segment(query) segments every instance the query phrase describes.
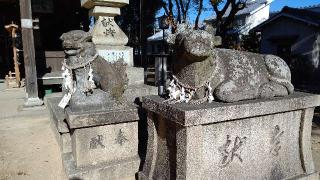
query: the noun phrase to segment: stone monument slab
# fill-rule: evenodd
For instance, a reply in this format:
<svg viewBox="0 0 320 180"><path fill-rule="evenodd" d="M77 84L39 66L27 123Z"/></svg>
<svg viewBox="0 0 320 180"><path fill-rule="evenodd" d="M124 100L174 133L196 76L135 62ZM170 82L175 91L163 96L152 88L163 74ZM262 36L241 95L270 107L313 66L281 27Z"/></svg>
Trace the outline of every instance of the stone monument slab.
<svg viewBox="0 0 320 180"><path fill-rule="evenodd" d="M118 61L122 61L128 65L126 66L133 67L133 48L126 46L97 46L97 53L103 58L107 61L113 63Z"/></svg>
<svg viewBox="0 0 320 180"><path fill-rule="evenodd" d="M128 38L126 35L115 22L114 17L110 17L110 15L108 14L104 14L109 16L99 16L97 21L92 31L92 36L93 34L92 41L97 45L102 45L111 46L109 45L118 46L123 46L127 44L128 42ZM116 12L118 16L118 12L114 11L117 9L111 8L108 13L110 13L111 14ZM98 12L97 10L95 11L91 11L97 13L96 15L101 15L102 12Z"/></svg>

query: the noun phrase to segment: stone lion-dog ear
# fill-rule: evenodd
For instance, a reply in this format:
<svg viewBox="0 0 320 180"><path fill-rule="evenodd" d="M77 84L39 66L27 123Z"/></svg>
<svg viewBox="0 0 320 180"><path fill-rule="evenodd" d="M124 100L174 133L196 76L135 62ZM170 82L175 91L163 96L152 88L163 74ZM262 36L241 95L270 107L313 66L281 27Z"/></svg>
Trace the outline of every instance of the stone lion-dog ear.
<svg viewBox="0 0 320 180"><path fill-rule="evenodd" d="M60 37L59 39L63 41L65 38L65 33L63 33Z"/></svg>
<svg viewBox="0 0 320 180"><path fill-rule="evenodd" d="M80 39L80 42L87 42L92 40L92 36L91 33L87 32L84 37Z"/></svg>

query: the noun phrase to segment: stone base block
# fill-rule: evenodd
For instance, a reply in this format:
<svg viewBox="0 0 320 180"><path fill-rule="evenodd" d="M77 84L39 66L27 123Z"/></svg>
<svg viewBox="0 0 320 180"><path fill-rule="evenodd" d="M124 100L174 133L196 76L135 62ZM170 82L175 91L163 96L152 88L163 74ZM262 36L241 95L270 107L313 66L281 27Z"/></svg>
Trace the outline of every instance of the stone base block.
<svg viewBox="0 0 320 180"><path fill-rule="evenodd" d="M50 97L45 99L46 105L50 113L51 126L55 135L61 150L66 173L70 179L93 179L97 180L112 179L135 179L135 176L139 169L140 163L140 159L138 155L138 107L132 104L128 105L126 109L111 109L103 111L77 112L72 112L70 108L67 108L66 111L57 106L62 96Z"/></svg>
<svg viewBox="0 0 320 180"><path fill-rule="evenodd" d="M102 164L95 166L89 166L81 168L77 168L75 164L75 162L73 158L72 153L65 153L62 158L65 170L67 175L69 179L94 180L135 180L136 173L140 163L140 158L136 157L122 161L118 161L114 163L106 164Z"/></svg>
<svg viewBox="0 0 320 180"><path fill-rule="evenodd" d="M24 107L29 107L42 106L44 103L41 99L37 97L38 98L26 98L25 102L24 103Z"/></svg>
<svg viewBox="0 0 320 180"><path fill-rule="evenodd" d="M66 116L66 120L69 128L72 129L88 128L91 127L107 125L112 124L116 124L130 122L138 121L139 119L138 110L138 106L132 103L129 104L124 106L126 107L124 108L120 106L120 108L107 109L103 111L95 111L94 109L90 111L83 111L77 112L71 111L71 110L68 106L65 110Z"/></svg>
<svg viewBox="0 0 320 180"><path fill-rule="evenodd" d="M59 133L56 128L53 124L54 123L50 123L51 127L52 130L55 135L55 137L60 149L60 151L63 155L63 153L68 153L72 152L71 138L70 133Z"/></svg>
<svg viewBox="0 0 320 180"><path fill-rule="evenodd" d="M143 84L139 85L134 85L128 86L128 87L124 93L124 97L130 102L140 102L142 97L143 96L152 95L156 95L158 92L157 87Z"/></svg>
<svg viewBox="0 0 320 180"><path fill-rule="evenodd" d="M95 165L103 163L109 163L121 161L132 158L138 155L138 121L132 122L93 127L87 128L75 129L71 136L72 140L73 156L74 156L77 167L81 167ZM138 171L138 169L135 170Z"/></svg>
<svg viewBox="0 0 320 180"><path fill-rule="evenodd" d="M59 146L62 153L67 153L72 152L71 142L71 138L68 127L67 123L65 121L65 117L64 110L59 107L58 106L59 101L61 100L62 96L55 96L53 97L49 97L45 98L45 103L49 111L50 117L50 125L54 133Z"/></svg>
<svg viewBox="0 0 320 180"><path fill-rule="evenodd" d="M310 143L312 122L314 107L320 106L320 96L303 93L295 93L287 97L255 100L232 103L207 103L199 105L179 104L171 105L163 103L163 99L156 96L145 97L142 106L148 110L148 143L146 160L142 170L139 174L139 179L186 179L190 180L199 179L309 179L318 178L313 162Z"/></svg>
<svg viewBox="0 0 320 180"><path fill-rule="evenodd" d="M72 148L71 139L70 133L64 133L62 134L61 135L61 152L63 153L67 153L72 152Z"/></svg>
<svg viewBox="0 0 320 180"><path fill-rule="evenodd" d="M128 79L129 79L128 83L129 87L131 85L143 85L144 83L144 68L131 67L127 67L126 71Z"/></svg>
<svg viewBox="0 0 320 180"><path fill-rule="evenodd" d="M65 116L64 109L60 108L58 105L61 99L62 99L62 95L58 96L48 97L45 98L45 104L49 112L51 121L54 125L59 133L69 133L68 125L67 124L65 120L66 117Z"/></svg>
<svg viewBox="0 0 320 180"><path fill-rule="evenodd" d="M85 179L135 179L135 174L139 171L140 160L138 154L138 123L139 117L138 110L138 106L131 104L125 107L127 108L117 109L109 109L104 111L100 111L72 112L70 108L66 108L66 120L70 129L71 135L72 152L65 161L67 173L70 177L79 177Z"/></svg>

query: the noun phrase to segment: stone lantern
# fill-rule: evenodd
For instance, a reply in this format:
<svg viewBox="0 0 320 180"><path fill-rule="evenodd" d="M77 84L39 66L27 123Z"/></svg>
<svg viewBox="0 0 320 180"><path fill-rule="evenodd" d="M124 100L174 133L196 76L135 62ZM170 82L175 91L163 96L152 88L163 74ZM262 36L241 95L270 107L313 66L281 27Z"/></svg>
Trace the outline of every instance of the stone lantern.
<svg viewBox="0 0 320 180"><path fill-rule="evenodd" d="M129 4L129 0L81 0L81 6L85 8L90 9L89 14L90 16L94 16L96 18L96 22L91 33L92 33L92 41L96 46L98 54L106 60L110 62L114 62L120 59L125 60L123 61L129 65L127 66L133 66L133 51L131 47L124 46L128 43L128 38L124 32L120 28L116 23L114 19L115 16L120 15L120 8L128 4Z"/></svg>

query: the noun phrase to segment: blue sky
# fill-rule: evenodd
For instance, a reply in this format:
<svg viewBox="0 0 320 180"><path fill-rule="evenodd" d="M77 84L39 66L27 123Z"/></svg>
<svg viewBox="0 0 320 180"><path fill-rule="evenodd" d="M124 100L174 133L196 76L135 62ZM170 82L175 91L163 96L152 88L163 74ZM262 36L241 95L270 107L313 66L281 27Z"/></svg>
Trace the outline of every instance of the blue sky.
<svg viewBox="0 0 320 180"><path fill-rule="evenodd" d="M271 7L270 11L280 11L284 6L295 7L301 7L313 5L318 4L320 4L320 0L275 0L271 3ZM206 19L211 16L213 15L213 11L210 4L209 5L209 0L204 0L204 4L208 9L208 10L203 12L200 18L201 22L204 19ZM195 16L196 18L196 13L191 12L189 15L191 22L194 22ZM163 11L160 11L159 14L163 15Z"/></svg>
<svg viewBox="0 0 320 180"><path fill-rule="evenodd" d="M282 9L282 7L286 6L293 7L302 7L316 4L320 4L320 0L276 0L271 3L271 11L278 11Z"/></svg>

